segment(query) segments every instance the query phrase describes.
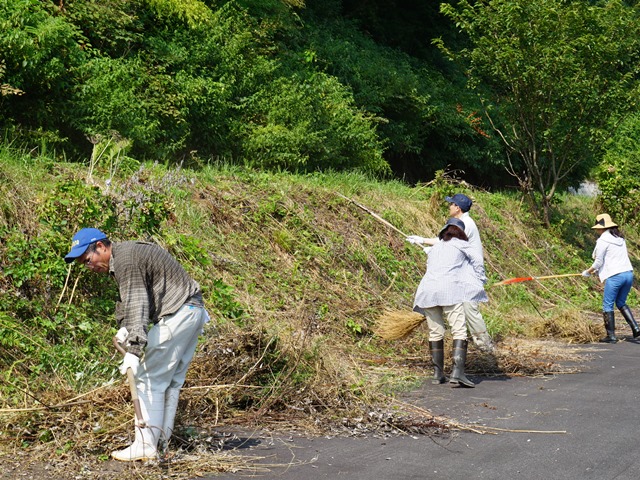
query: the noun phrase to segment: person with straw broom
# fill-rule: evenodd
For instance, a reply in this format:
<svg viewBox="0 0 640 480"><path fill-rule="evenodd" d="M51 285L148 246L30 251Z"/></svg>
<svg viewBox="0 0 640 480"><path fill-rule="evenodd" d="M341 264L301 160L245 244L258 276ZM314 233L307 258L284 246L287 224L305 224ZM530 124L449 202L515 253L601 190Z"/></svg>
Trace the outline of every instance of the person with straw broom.
<svg viewBox="0 0 640 480"><path fill-rule="evenodd" d="M484 302L489 301L483 286L486 281L483 261L477 250L468 241L464 221L453 217L448 219L438 235L440 241L435 244L428 256L426 272L419 285L415 295L413 310L426 316L429 332L429 346L434 367L433 385L447 382L444 372L444 352L445 318L450 327L453 340L453 367L449 383L473 388L475 384L465 376L465 368L467 353L467 329L463 302Z"/></svg>
<svg viewBox="0 0 640 480"><path fill-rule="evenodd" d="M597 271L600 281L604 283L604 290L602 307L604 324L607 335L599 341L606 343L617 343L618 339L615 334L615 326L614 305L617 306L623 317L631 328L634 339L640 336L640 329L626 301L634 280L633 268L629 258L625 239L617 224L613 222L609 214L601 214L596 217L596 224L592 227L599 235L592 257L594 260L591 266L582 273L583 276L590 276Z"/></svg>
<svg viewBox="0 0 640 480"><path fill-rule="evenodd" d="M477 252L483 260L483 249L478 228L475 222L469 213L473 202L469 197L461 193L456 193L452 197L446 196L445 200L449 205L449 216L455 218L461 219L465 226L464 231L467 236L469 243ZM486 353L495 353L495 346L491 337L488 332L484 319L479 309L478 302L464 302L465 316L469 332L473 341L477 348ZM437 238L426 238L415 235L412 235L406 238L411 243L433 245L440 240Z"/></svg>

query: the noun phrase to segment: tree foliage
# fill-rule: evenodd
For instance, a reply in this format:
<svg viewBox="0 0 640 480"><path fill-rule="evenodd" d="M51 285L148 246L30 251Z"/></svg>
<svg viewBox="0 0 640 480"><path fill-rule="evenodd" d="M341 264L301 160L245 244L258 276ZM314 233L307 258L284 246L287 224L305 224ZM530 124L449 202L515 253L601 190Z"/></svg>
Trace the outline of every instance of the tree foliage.
<svg viewBox="0 0 640 480"><path fill-rule="evenodd" d="M605 211L609 213L618 222L624 223L637 222L640 217L640 206L638 202L638 196L640 192L640 115L634 114L629 117L617 128L614 136L607 142L603 159L596 171L596 178L600 191L600 202Z"/></svg>
<svg viewBox="0 0 640 480"><path fill-rule="evenodd" d="M534 201L539 198L543 220L549 225L551 201L557 190L582 179L597 162L605 138L610 134L609 119L615 114L633 109L638 97L637 75L640 71L637 59L640 52L640 25L637 8L627 6L618 0L593 4L580 0L482 0L475 2L463 0L455 7L444 3L441 10L470 38L471 46L459 51L456 58L466 61L471 87L489 86L492 94L486 100L486 111L489 118L498 109L504 123L493 124L509 151L511 172Z"/></svg>
<svg viewBox="0 0 640 480"><path fill-rule="evenodd" d="M349 88L324 73L315 71L308 62L279 62L279 51L294 51L285 41L297 27L294 9L300 2L222 2L215 6L199 1L147 0L94 2L74 0L58 4L26 0L1 4L4 28L0 36L0 62L6 65L4 93L23 91L25 95L3 95L0 105L2 128L19 132L29 144L34 131L51 131L63 145L86 157L90 150L90 138L115 134L131 141L131 154L138 158L160 158L176 162L198 156L206 160L223 158L264 167L300 170L357 168L384 175L389 171L374 116L355 105Z"/></svg>
<svg viewBox="0 0 640 480"><path fill-rule="evenodd" d="M25 125L27 129L57 132L61 129L61 121L68 120L71 108L67 100L74 83L73 76L70 72L83 61L85 54L80 45L81 32L78 28L66 21L63 17L55 15L55 7L50 3L33 0L0 1L0 62L6 69L4 75L7 83L25 94L0 97L0 121L4 127L18 124Z"/></svg>
<svg viewBox="0 0 640 480"><path fill-rule="evenodd" d="M392 170L407 180L422 181L450 164L475 174L476 181L496 166L490 141L478 134L468 120L478 103L429 64L434 56L425 61L398 50L412 44L397 41L404 24L415 30L417 23L403 14L396 15L389 36L376 35L380 44L361 30L376 22L345 21L342 15L362 14L349 3L288 0L222 0L218 2L161 0L68 0L61 2L19 0L1 3L0 65L4 63L3 92L25 95L4 95L0 101L0 127L31 146L38 137L55 141L70 157L86 159L91 151L91 137L117 135L130 140L132 157L176 162L198 158L206 161L221 159L263 167L303 171L357 168L385 176ZM422 54L428 33L424 33L415 52ZM421 9L421 18L435 14L434 7Z"/></svg>
<svg viewBox="0 0 640 480"><path fill-rule="evenodd" d="M306 53L314 64L352 89L355 103L366 111L375 114L379 121L378 132L385 145L385 156L396 175L410 182L433 178L437 170L452 168L462 169L475 184L496 185L493 181L500 176L494 174L500 165L495 139L479 132L469 120L482 105L464 86L439 70L428 55L428 61L421 61L404 50L409 42L400 43L395 34L385 41L392 42L393 47L378 43L357 28L360 19L348 21L334 12L319 18L311 16L304 34ZM385 18L390 33L401 30L400 19L395 27ZM428 37L429 32L422 32L422 37ZM370 28L367 22L360 29ZM321 7L314 6L314 13ZM489 130L488 123L483 129Z"/></svg>
<svg viewBox="0 0 640 480"><path fill-rule="evenodd" d="M53 143L67 158L88 159L94 137L125 137L134 158L204 163L221 159L266 168L301 171L359 169L381 175L392 173L410 182L430 180L439 169L463 171L465 179L485 187L503 187L508 181L504 145L508 148L511 171L534 200L541 200L545 217L555 191L580 179L598 159L610 115L632 107L630 89L635 88L638 45L636 9L614 0L599 4L577 0L462 1L456 8L444 3L445 22L434 6L411 0L356 2L349 0L219 0L214 2L201 0L72 0L58 1L18 0L0 2L0 125L7 138L18 138L30 148ZM435 34L465 62L474 90L466 89L461 70L428 43ZM490 116L481 115L483 98Z"/></svg>

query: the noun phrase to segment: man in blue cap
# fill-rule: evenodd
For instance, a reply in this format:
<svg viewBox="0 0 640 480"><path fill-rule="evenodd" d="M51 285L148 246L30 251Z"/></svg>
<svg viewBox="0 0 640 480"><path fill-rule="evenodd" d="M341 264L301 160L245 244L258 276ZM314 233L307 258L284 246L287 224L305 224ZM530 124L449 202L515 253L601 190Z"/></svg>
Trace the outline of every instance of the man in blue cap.
<svg viewBox="0 0 640 480"><path fill-rule="evenodd" d="M483 256L483 248L481 242L479 231L475 222L468 213L473 203L469 197L461 193L457 193L451 197L445 197L445 201L449 203L449 217L461 219L465 226L464 231L468 238L469 243L478 253L481 259ZM478 302L465 302L463 305L468 329L476 346L481 350L490 353L495 352L495 347L492 339L487 330L485 322L479 310ZM438 238L426 238L415 235L406 238L411 243L417 244L434 245L438 240Z"/></svg>
<svg viewBox="0 0 640 480"><path fill-rule="evenodd" d="M142 418L135 418L135 439L129 447L112 453L113 458L123 461L156 459L159 441L166 445L173 431L180 390L185 380L187 369L194 355L199 335L209 318L204 306L200 286L166 250L155 244L134 241L111 242L103 232L94 228L83 228L74 235L70 251L64 258L67 263L76 262L96 273L110 274L118 284L119 300L116 305L116 318L119 329L116 338L126 351L119 371L124 375L130 367L134 373Z"/></svg>

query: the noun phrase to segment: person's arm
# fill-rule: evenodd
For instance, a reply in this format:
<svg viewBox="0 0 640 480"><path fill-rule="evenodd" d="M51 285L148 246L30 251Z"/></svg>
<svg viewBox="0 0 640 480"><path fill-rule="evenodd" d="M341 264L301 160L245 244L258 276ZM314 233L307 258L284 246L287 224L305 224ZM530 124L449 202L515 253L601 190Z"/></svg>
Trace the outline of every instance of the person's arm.
<svg viewBox="0 0 640 480"><path fill-rule="evenodd" d="M483 258L479 254L476 248L472 246L467 242L462 242L461 250L464 253L473 269L476 276L483 284L486 283L487 279L485 271Z"/></svg>
<svg viewBox="0 0 640 480"><path fill-rule="evenodd" d="M141 357L147 342L147 337L146 326L149 320L149 301L148 296L144 282L140 273L136 271L135 267L131 266L121 273L118 285L120 295L120 299L116 306L116 317L119 328L125 327L128 332L125 343L125 348L128 352L137 356Z"/></svg>
<svg viewBox="0 0 640 480"><path fill-rule="evenodd" d="M433 246L440 240L436 237L430 238L418 236L419 235L411 235L406 238L406 239L409 243L423 245L429 245Z"/></svg>
<svg viewBox="0 0 640 480"><path fill-rule="evenodd" d="M594 259L594 261L590 267L581 273L584 276L589 276L599 271L603 264L607 248L603 242L597 242L592 256Z"/></svg>

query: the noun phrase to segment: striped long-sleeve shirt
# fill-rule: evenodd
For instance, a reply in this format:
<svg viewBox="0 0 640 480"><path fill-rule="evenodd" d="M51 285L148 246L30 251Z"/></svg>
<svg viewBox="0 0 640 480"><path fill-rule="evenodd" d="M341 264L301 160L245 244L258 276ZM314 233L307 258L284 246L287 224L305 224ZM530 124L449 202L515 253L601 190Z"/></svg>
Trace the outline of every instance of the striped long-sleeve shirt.
<svg viewBox="0 0 640 480"><path fill-rule="evenodd" d="M466 302L480 302L489 301L483 286L486 280L482 258L476 248L468 242L457 238L453 238L448 241L441 241L434 245L428 256L426 272L421 281L415 295L414 304L414 310L422 313L422 309L435 306L446 306Z"/></svg>
<svg viewBox="0 0 640 480"><path fill-rule="evenodd" d="M147 330L149 323L157 323L161 318L177 312L180 307L186 303L198 306L204 306L199 285L166 250L155 244L140 242L113 242L109 267L110 273L117 282L119 291L119 300L116 305L116 317L119 327L125 327L129 332L126 342L128 352L141 356L147 341Z"/></svg>

